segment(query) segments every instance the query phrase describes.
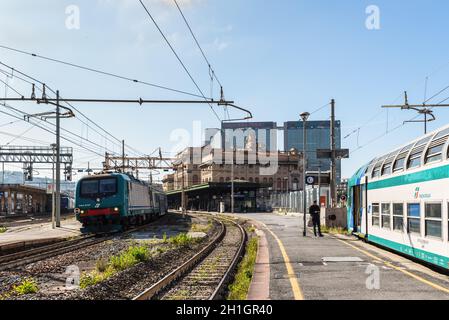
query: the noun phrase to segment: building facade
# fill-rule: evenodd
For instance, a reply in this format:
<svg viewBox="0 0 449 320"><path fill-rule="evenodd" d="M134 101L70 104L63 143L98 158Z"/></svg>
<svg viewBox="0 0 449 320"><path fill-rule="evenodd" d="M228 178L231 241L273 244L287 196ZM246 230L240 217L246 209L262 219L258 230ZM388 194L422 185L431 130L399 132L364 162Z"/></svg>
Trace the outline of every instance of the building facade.
<svg viewBox="0 0 449 320"><path fill-rule="evenodd" d="M282 127L278 127L276 122L242 122L228 123L224 122L221 129L206 129L205 145L211 145L216 148L222 148L226 150L241 149L247 148L248 140L254 140L258 150L268 150L277 151L279 148L286 152L294 148L301 152L303 149L303 135L304 123L301 121L290 121L284 123ZM316 153L317 149L330 149L330 121L307 121L307 165L307 171L329 171L331 163L330 159L318 159ZM335 140L337 149L341 149L341 121L335 121ZM277 147L277 136L279 131L283 131L284 145L282 149ZM337 182L341 182L341 160L337 160Z"/></svg>
<svg viewBox="0 0 449 320"><path fill-rule="evenodd" d="M308 121L306 125L307 144L306 148L307 152L307 171L330 171L331 162L330 159L317 159L316 149L330 149L330 121ZM303 149L303 142L304 122L300 121L284 122L284 149L288 150L295 148L301 153ZM341 148L341 121L335 121L335 139L337 149ZM341 181L341 160L337 160L337 182Z"/></svg>
<svg viewBox="0 0 449 320"><path fill-rule="evenodd" d="M230 210L231 202L231 188L233 183L235 189L234 192L235 212L254 211L267 211L265 200L269 200L270 194L301 190L303 186L302 181L302 155L295 153L285 152L265 153L261 154L248 150L232 151L228 152L221 149L200 150L193 148L189 148L178 155L174 165L175 173L165 176L163 180L163 189L167 192L170 206L174 208L179 208L183 189L186 195L187 207L191 209L217 211L220 203L224 204L226 212ZM195 152L202 152L200 163L190 161L198 159L198 155L191 155Z"/></svg>
<svg viewBox="0 0 449 320"><path fill-rule="evenodd" d="M243 151L226 152L221 149L213 149L209 152L201 156L201 163L193 162L194 157L192 154L197 148L188 148L181 153L177 155L177 160L173 163L174 167L175 173L167 175L163 178L163 187L165 191L179 190L183 188L188 188L199 185L210 183L224 183L232 181L269 185L271 191L284 192L302 190L302 155L289 152L277 152L271 156L272 163L267 165L266 161L261 161L258 155L247 150ZM227 161L233 157L234 162ZM271 170L265 169L271 165ZM264 170L271 172L264 173Z"/></svg>
<svg viewBox="0 0 449 320"><path fill-rule="evenodd" d="M223 122L221 129L211 128L205 130L205 144L212 144L216 148L221 148L227 150L233 150L234 146L237 149L245 149L249 139L253 139L259 148L259 150L268 150L277 151L277 126L276 122ZM219 139L218 144L213 143L214 139Z"/></svg>

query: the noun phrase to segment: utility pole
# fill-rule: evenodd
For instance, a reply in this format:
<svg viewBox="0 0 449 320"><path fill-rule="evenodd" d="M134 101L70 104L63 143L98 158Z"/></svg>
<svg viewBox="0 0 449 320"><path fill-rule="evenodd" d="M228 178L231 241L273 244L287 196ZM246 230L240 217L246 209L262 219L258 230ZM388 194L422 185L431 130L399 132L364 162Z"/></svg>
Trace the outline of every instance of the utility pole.
<svg viewBox="0 0 449 320"><path fill-rule="evenodd" d="M56 197L55 196L55 160L56 144L52 144L51 146L53 151L53 155L52 172L51 190L52 194L52 204L51 208L52 212L52 229L55 229L56 226L55 221L55 214L56 216L55 207L56 209L55 201Z"/></svg>
<svg viewBox="0 0 449 320"><path fill-rule="evenodd" d="M125 173L125 142L126 141L122 140L122 173Z"/></svg>
<svg viewBox="0 0 449 320"><path fill-rule="evenodd" d="M310 115L310 113L306 112L300 115L303 121L303 166L302 170L303 180L303 236L306 237L307 233L307 203L306 187L307 183L306 179L307 161L307 121Z"/></svg>
<svg viewBox="0 0 449 320"><path fill-rule="evenodd" d="M182 162L182 186L181 203L181 207L183 219L184 219L186 214L185 201L185 186L184 169L184 162Z"/></svg>
<svg viewBox="0 0 449 320"><path fill-rule="evenodd" d="M336 150L335 127L335 101L333 98L331 101L331 116L330 131L331 138L330 136L331 144L331 199L331 208L335 208L337 202L336 185L337 176L336 171Z"/></svg>
<svg viewBox="0 0 449 320"><path fill-rule="evenodd" d="M319 166L318 179L318 194L317 201L318 199L318 204L321 208L321 162Z"/></svg>
<svg viewBox="0 0 449 320"><path fill-rule="evenodd" d="M236 150L234 144L233 149L232 156L231 173L231 214L234 214L234 204L235 206L234 199L234 158Z"/></svg>
<svg viewBox="0 0 449 320"><path fill-rule="evenodd" d="M56 227L61 227L60 206L61 179L60 174L60 119L59 90L57 90L56 95L56 188L56 192L55 196L56 198L55 203L56 223Z"/></svg>

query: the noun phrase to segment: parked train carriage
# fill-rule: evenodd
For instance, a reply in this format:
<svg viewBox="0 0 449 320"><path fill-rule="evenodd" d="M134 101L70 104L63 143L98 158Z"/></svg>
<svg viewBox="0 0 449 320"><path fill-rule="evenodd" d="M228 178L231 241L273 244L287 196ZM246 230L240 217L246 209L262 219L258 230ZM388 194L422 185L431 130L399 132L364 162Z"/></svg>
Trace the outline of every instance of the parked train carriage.
<svg viewBox="0 0 449 320"><path fill-rule="evenodd" d="M166 207L154 201L155 194L156 195L165 199L165 195L154 192L152 188L147 184L128 175L117 173L85 177L79 181L76 188L75 211L77 219L83 224L82 232L92 232L119 231L127 228L132 225L140 225L156 218L166 213Z"/></svg>
<svg viewBox="0 0 449 320"><path fill-rule="evenodd" d="M348 189L348 226L356 234L371 242L445 269L449 269L449 147L449 127L445 127L412 142L390 153L375 159L363 167L350 179Z"/></svg>

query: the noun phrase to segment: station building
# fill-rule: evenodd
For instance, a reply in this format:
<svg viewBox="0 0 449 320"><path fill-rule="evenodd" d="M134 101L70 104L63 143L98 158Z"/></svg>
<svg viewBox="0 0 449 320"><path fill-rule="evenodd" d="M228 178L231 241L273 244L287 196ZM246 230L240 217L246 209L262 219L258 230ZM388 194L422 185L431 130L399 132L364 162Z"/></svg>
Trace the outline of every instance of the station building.
<svg viewBox="0 0 449 320"><path fill-rule="evenodd" d="M45 189L26 185L16 184L2 184L0 187L0 215L7 216L7 215L34 214L43 214L52 210L48 207L48 196Z"/></svg>
<svg viewBox="0 0 449 320"><path fill-rule="evenodd" d="M301 190L303 188L302 181L302 156L296 153L288 152L255 152L253 148L231 151L203 147L201 148L188 148L178 154L173 164L175 173L165 176L163 180L163 187L168 196L169 206L176 209L181 206L182 192L183 188L186 195L186 204L188 209L211 211L219 211L220 205L224 206L224 210L229 212L231 208L231 196L232 182L234 182L234 212L252 212L269 210L267 203L273 192L285 192Z"/></svg>

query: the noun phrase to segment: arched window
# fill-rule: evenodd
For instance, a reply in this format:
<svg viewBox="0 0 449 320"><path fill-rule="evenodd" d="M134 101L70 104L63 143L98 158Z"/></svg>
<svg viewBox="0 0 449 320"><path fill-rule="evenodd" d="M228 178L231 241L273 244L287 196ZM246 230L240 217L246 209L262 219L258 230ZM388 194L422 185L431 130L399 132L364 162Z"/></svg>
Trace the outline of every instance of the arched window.
<svg viewBox="0 0 449 320"><path fill-rule="evenodd" d="M226 180L226 182L230 182L231 181L230 177L227 177Z"/></svg>
<svg viewBox="0 0 449 320"><path fill-rule="evenodd" d="M224 183L224 178L222 177L220 177L219 181L220 183Z"/></svg>
<svg viewBox="0 0 449 320"><path fill-rule="evenodd" d="M257 183L258 184L260 180L258 179L260 178L255 178L255 183Z"/></svg>
<svg viewBox="0 0 449 320"><path fill-rule="evenodd" d="M282 181L279 177L277 180L277 189L280 190L282 189Z"/></svg>
<svg viewBox="0 0 449 320"><path fill-rule="evenodd" d="M293 189L295 190L299 190L299 180L296 178L294 178L293 183Z"/></svg>
<svg viewBox="0 0 449 320"><path fill-rule="evenodd" d="M193 178L193 185L194 185L198 184L199 180L198 175L194 175Z"/></svg>
<svg viewBox="0 0 449 320"><path fill-rule="evenodd" d="M253 178L251 176L249 179L250 184L251 183L253 183Z"/></svg>

